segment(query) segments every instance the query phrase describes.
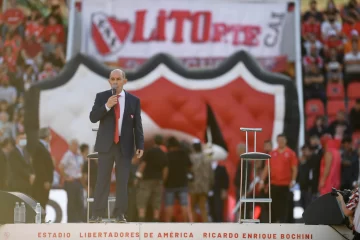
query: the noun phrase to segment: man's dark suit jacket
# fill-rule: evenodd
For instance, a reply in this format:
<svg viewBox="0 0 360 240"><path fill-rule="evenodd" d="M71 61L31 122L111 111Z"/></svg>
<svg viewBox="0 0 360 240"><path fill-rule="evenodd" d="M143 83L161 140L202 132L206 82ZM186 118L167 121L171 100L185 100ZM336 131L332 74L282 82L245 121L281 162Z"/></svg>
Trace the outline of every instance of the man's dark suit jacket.
<svg viewBox="0 0 360 240"><path fill-rule="evenodd" d="M213 188L214 194L220 193L222 189L223 190L228 190L229 186L229 177L226 168L223 166L218 165L215 170L214 173L214 184Z"/></svg>
<svg viewBox="0 0 360 240"><path fill-rule="evenodd" d="M51 155L47 148L39 141L37 141L33 143L28 143L27 148L30 153L31 154L33 167L36 177L35 176L34 188L44 189L44 183L48 181L51 185L53 181L54 167Z"/></svg>
<svg viewBox="0 0 360 240"><path fill-rule="evenodd" d="M0 149L0 190L7 190L7 179L8 173L7 168L8 170L7 158L4 152Z"/></svg>
<svg viewBox="0 0 360 240"><path fill-rule="evenodd" d="M11 173L10 191L23 192L21 193L29 194L31 193L30 176L33 172L32 166L30 162L30 157L25 149L24 149L22 154L20 151L17 147L13 147L15 148L10 152L9 157L9 162Z"/></svg>
<svg viewBox="0 0 360 240"><path fill-rule="evenodd" d="M132 159L136 145L136 149L144 149L144 139L141 118L141 111L140 100L132 94L125 92L125 107L123 115L121 134L120 141L122 152L126 159ZM93 123L100 122L94 150L98 152L108 152L114 140L115 124L115 117L114 106L108 112L105 105L112 94L111 90L97 93L92 110L90 113L90 121Z"/></svg>

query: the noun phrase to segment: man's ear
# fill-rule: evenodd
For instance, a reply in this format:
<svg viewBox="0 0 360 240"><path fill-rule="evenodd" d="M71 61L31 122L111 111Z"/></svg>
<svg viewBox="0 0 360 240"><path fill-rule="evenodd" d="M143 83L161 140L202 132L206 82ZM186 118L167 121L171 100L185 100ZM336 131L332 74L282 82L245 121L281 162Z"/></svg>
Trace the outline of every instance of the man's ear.
<svg viewBox="0 0 360 240"><path fill-rule="evenodd" d="M124 84L125 84L129 81L126 79L123 80L125 81Z"/></svg>

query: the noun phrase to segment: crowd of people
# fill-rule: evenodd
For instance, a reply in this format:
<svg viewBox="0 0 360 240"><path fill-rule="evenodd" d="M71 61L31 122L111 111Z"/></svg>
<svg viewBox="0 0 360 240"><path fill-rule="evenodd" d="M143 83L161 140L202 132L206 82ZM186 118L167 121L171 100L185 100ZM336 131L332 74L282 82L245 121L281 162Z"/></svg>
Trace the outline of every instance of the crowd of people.
<svg viewBox="0 0 360 240"><path fill-rule="evenodd" d="M24 93L32 83L53 77L58 73L65 63L66 31L66 27L62 20L66 17L62 9L62 4L58 1L46 1L50 5L38 6L17 4L16 0L7 1L7 8L3 10L0 19L0 45L1 49L0 58L0 143L6 139L15 140L18 133L24 133Z"/></svg>
<svg viewBox="0 0 360 240"><path fill-rule="evenodd" d="M337 6L333 0L327 1L326 7L322 11L317 8L317 1L311 0L309 4L309 9L303 14L302 23L303 71L304 96L306 112L307 130L306 134L307 144L303 146L299 160L299 169L298 180L301 191L301 202L304 208L315 198L331 191L332 187L343 190L347 189L355 191L347 204L342 206L345 215L352 217L358 202L359 196L357 188L360 184L359 164L360 158L360 91L359 87L360 69L359 35L360 31L360 4L355 0L350 0L343 6ZM337 197L344 202L341 196Z"/></svg>

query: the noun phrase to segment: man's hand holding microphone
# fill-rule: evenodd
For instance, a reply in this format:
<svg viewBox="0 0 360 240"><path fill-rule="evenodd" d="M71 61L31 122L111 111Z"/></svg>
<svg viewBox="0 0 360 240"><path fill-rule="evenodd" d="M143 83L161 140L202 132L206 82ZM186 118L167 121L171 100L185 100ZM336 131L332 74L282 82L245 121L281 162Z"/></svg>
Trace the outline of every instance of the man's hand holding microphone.
<svg viewBox="0 0 360 240"><path fill-rule="evenodd" d="M106 106L109 108L111 108L117 104L117 95L111 95L113 96L109 97L108 102L107 100Z"/></svg>

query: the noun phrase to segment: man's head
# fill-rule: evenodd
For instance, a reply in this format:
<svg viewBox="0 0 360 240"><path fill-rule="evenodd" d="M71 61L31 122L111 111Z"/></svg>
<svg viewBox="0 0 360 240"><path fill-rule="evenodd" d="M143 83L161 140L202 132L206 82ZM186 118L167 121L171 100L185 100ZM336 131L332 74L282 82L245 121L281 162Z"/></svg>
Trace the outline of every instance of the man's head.
<svg viewBox="0 0 360 240"><path fill-rule="evenodd" d="M352 138L348 136L344 136L346 137L343 137L342 141L342 145L345 150L347 150L347 151L352 149Z"/></svg>
<svg viewBox="0 0 360 240"><path fill-rule="evenodd" d="M358 99L356 99L356 103L355 103L354 107L356 110L360 110L360 98Z"/></svg>
<svg viewBox="0 0 360 240"><path fill-rule="evenodd" d="M78 141L76 139L72 139L71 141L70 139L69 146L69 150L74 153L76 153L74 154L78 153L79 145Z"/></svg>
<svg viewBox="0 0 360 240"><path fill-rule="evenodd" d="M172 150L180 148L180 142L174 137L170 137L167 141L167 148L170 150Z"/></svg>
<svg viewBox="0 0 360 240"><path fill-rule="evenodd" d="M163 137L161 135L157 135L154 137L154 141L155 145L163 145Z"/></svg>
<svg viewBox="0 0 360 240"><path fill-rule="evenodd" d="M7 138L3 140L0 146L2 151L6 154L10 152L12 150L13 146L13 142L11 141L12 140Z"/></svg>
<svg viewBox="0 0 360 240"><path fill-rule="evenodd" d="M58 23L56 17L54 15L50 15L48 19L49 23L49 25L56 25Z"/></svg>
<svg viewBox="0 0 360 240"><path fill-rule="evenodd" d="M85 144L81 144L80 147L80 151L83 156L87 156L89 153L89 145Z"/></svg>
<svg viewBox="0 0 360 240"><path fill-rule="evenodd" d="M331 12L332 13L328 13L327 16L328 19L330 23L331 23L335 22L336 18L336 15L335 14Z"/></svg>
<svg viewBox="0 0 360 240"><path fill-rule="evenodd" d="M345 120L345 112L341 110L339 111L338 111L336 116L336 120L340 122L344 122Z"/></svg>
<svg viewBox="0 0 360 240"><path fill-rule="evenodd" d="M246 152L246 145L243 143L239 143L237 146L236 150L237 152L237 156L240 157L240 155Z"/></svg>
<svg viewBox="0 0 360 240"><path fill-rule="evenodd" d="M27 142L26 135L25 133L21 132L19 132L16 137L16 145L22 148L26 147Z"/></svg>
<svg viewBox="0 0 360 240"><path fill-rule="evenodd" d="M318 147L320 144L320 138L316 135L312 135L312 137L311 135L309 139L310 145L313 149L314 148Z"/></svg>
<svg viewBox="0 0 360 240"><path fill-rule="evenodd" d="M306 158L311 156L311 152L312 154L310 147L308 145L304 145L301 149L302 155L303 156Z"/></svg>
<svg viewBox="0 0 360 240"><path fill-rule="evenodd" d="M110 75L109 80L108 80L111 87L116 86L117 94L118 94L123 90L123 86L127 83L127 80L124 71L123 71L120 69L116 69L112 71L111 71Z"/></svg>
<svg viewBox="0 0 360 240"><path fill-rule="evenodd" d="M39 138L49 143L50 143L51 139L51 133L49 128L41 128L39 131Z"/></svg>
<svg viewBox="0 0 360 240"><path fill-rule="evenodd" d="M309 4L310 6L310 10L315 11L316 11L317 7L317 2L315 0L311 0Z"/></svg>
<svg viewBox="0 0 360 240"><path fill-rule="evenodd" d="M277 137L278 148L280 149L284 149L287 145L287 139L285 135L283 134L279 134Z"/></svg>
<svg viewBox="0 0 360 240"><path fill-rule="evenodd" d="M264 151L265 153L269 153L271 152L273 148L271 140L265 140L264 143Z"/></svg>

